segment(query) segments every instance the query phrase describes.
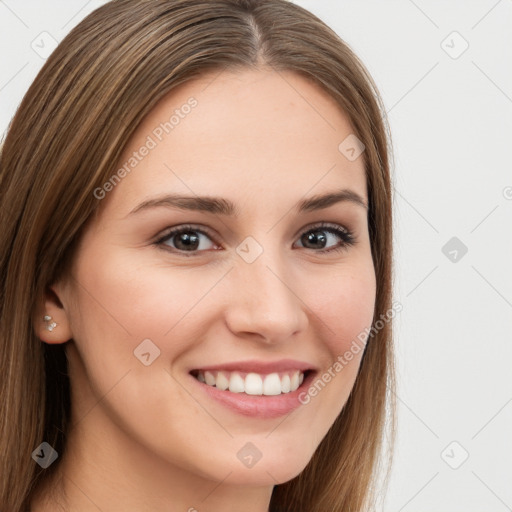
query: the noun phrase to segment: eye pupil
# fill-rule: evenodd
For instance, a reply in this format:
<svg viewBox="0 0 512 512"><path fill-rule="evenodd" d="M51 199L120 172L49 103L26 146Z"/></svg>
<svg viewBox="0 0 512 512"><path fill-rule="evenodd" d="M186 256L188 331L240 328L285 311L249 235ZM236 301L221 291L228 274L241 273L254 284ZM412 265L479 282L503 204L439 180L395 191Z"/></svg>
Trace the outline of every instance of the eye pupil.
<svg viewBox="0 0 512 512"><path fill-rule="evenodd" d="M182 232L176 235L176 248L181 249L196 249L199 245L199 239L198 235L190 234L194 232ZM182 245L182 247L179 246Z"/></svg>
<svg viewBox="0 0 512 512"><path fill-rule="evenodd" d="M315 231L313 231L303 235L303 239L302 242L306 247L306 244L311 243L315 244L316 241L316 243L321 242L323 247L325 246L327 238L323 232L319 230ZM316 247L311 247L314 248L318 248Z"/></svg>

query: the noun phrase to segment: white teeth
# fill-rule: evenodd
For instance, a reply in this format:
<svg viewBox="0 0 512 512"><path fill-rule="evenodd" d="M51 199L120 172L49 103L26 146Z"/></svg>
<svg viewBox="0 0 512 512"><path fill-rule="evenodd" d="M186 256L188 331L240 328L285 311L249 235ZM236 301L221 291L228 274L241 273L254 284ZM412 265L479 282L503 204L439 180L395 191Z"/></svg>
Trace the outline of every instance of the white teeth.
<svg viewBox="0 0 512 512"><path fill-rule="evenodd" d="M233 392L238 393L244 392L244 381L238 372L232 372L230 377L229 384L229 391Z"/></svg>
<svg viewBox="0 0 512 512"><path fill-rule="evenodd" d="M273 373L266 376L264 380L263 387L263 393L266 395L277 395L281 394L282 390L281 381L277 373Z"/></svg>
<svg viewBox="0 0 512 512"><path fill-rule="evenodd" d="M218 372L217 375L215 384L218 389L224 390L228 389L229 385L229 381L225 374L222 372Z"/></svg>
<svg viewBox="0 0 512 512"><path fill-rule="evenodd" d="M249 373L217 371L198 371L196 377L201 382L207 385L216 387L221 390L228 390L235 393L244 393L250 395L260 395L273 396L291 392L296 390L302 383L304 379L304 373L300 371L296 370L295 371L287 372L280 374L276 372L265 375L261 375L253 372Z"/></svg>
<svg viewBox="0 0 512 512"><path fill-rule="evenodd" d="M204 373L205 383L211 386L214 386L216 382L216 378L215 377L211 372L207 371ZM201 375L201 372L198 374Z"/></svg>
<svg viewBox="0 0 512 512"><path fill-rule="evenodd" d="M291 388L291 380L289 375L287 374L283 376L283 377L281 380L281 384L282 392L285 393L290 392ZM302 372L301 375L303 375Z"/></svg>
<svg viewBox="0 0 512 512"><path fill-rule="evenodd" d="M299 386L299 372L297 371L293 373L291 378L290 387L291 391L295 391Z"/></svg>
<svg viewBox="0 0 512 512"><path fill-rule="evenodd" d="M244 385L244 389L246 394L255 395L261 395L263 392L263 383L262 379L259 374L253 373L248 373L245 378Z"/></svg>

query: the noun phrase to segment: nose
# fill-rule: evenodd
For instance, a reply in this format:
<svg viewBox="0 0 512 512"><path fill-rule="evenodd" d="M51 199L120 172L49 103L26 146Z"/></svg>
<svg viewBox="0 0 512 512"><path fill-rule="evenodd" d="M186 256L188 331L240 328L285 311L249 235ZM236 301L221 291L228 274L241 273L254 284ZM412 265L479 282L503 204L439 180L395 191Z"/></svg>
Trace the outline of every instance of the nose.
<svg viewBox="0 0 512 512"><path fill-rule="evenodd" d="M297 288L297 280L290 266L285 263L283 255L271 255L268 250L264 252L255 262L247 263L241 259L236 261L235 267L228 275L228 296L225 316L228 327L237 337L251 337L267 344L274 344L283 342L306 329L308 322L308 318L306 313L307 307Z"/></svg>

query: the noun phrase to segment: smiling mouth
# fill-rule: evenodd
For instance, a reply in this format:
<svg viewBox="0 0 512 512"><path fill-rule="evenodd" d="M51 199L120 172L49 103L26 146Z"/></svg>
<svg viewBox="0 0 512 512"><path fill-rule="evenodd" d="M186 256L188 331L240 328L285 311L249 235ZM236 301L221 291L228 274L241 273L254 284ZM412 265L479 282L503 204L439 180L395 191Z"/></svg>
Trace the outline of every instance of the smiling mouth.
<svg viewBox="0 0 512 512"><path fill-rule="evenodd" d="M209 370L194 370L189 373L205 385L218 388L219 390L256 396L273 396L290 393L298 389L305 379L313 370L295 370L263 374L252 372Z"/></svg>

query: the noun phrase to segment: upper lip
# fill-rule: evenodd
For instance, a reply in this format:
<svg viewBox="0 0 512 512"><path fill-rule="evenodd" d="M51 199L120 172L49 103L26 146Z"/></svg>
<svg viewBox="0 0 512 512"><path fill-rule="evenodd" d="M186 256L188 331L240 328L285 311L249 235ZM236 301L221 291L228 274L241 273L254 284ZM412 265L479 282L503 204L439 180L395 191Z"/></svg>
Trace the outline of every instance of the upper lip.
<svg viewBox="0 0 512 512"><path fill-rule="evenodd" d="M193 369L196 371L238 371L250 373L256 373L265 374L277 372L282 372L298 370L303 372L307 370L316 370L310 363L291 359L282 359L277 361L267 361L249 360L234 362L223 363L217 365L203 366Z"/></svg>

